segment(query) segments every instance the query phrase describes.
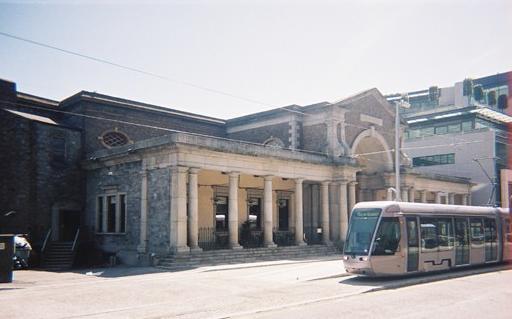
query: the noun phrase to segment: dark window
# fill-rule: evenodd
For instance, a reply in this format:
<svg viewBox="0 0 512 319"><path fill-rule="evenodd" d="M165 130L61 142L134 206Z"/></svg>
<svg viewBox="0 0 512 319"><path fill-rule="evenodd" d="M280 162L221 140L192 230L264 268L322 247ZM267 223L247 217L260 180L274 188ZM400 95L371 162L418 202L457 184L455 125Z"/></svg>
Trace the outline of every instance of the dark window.
<svg viewBox="0 0 512 319"><path fill-rule="evenodd" d="M440 126L435 128L435 134L440 135L445 134L449 131L448 130L446 126Z"/></svg>
<svg viewBox="0 0 512 319"><path fill-rule="evenodd" d="M217 196L215 200L215 221L216 229L219 230L227 230L228 228L228 197L224 196Z"/></svg>
<svg viewBox="0 0 512 319"><path fill-rule="evenodd" d="M454 164L455 162L454 153L449 153L451 154L443 154L427 156L418 157L414 157L413 160L413 166L417 167L420 166L426 166L441 165Z"/></svg>
<svg viewBox="0 0 512 319"><path fill-rule="evenodd" d="M116 210L116 196L107 196L107 232L112 233L116 232L115 231Z"/></svg>
<svg viewBox="0 0 512 319"><path fill-rule="evenodd" d="M105 133L101 138L101 139L104 145L110 148L113 147L122 146L128 144L129 140L126 134L116 131L112 131Z"/></svg>
<svg viewBox="0 0 512 319"><path fill-rule="evenodd" d="M395 253L398 249L400 238L400 226L398 218L390 217L383 217L380 222L378 230L376 234L375 239L372 255L391 255Z"/></svg>
<svg viewBox="0 0 512 319"><path fill-rule="evenodd" d="M484 236L482 220L481 218L470 218L470 228L471 242L472 246L477 246L482 245L484 240Z"/></svg>
<svg viewBox="0 0 512 319"><path fill-rule="evenodd" d="M251 224L255 225L256 228L259 229L261 228L261 198L249 198L248 201L249 210L249 214L248 219Z"/></svg>
<svg viewBox="0 0 512 319"><path fill-rule="evenodd" d="M113 194L115 195L99 196L97 198L97 210L96 231L99 233L126 233L126 201L127 199L125 194ZM106 219L106 225L103 223L104 219ZM118 230L116 225L120 228ZM106 206L104 203L105 200Z"/></svg>
<svg viewBox="0 0 512 319"><path fill-rule="evenodd" d="M471 131L473 127L473 122L471 121L466 121L462 122L462 130L465 131Z"/></svg>

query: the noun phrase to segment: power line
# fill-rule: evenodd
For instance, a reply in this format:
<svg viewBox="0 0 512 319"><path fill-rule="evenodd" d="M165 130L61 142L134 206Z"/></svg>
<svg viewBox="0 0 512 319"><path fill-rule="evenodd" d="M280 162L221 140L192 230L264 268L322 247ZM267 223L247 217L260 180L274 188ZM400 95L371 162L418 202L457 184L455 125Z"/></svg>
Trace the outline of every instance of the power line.
<svg viewBox="0 0 512 319"><path fill-rule="evenodd" d="M138 73L153 77L170 82L191 87L208 92L233 98L254 104L267 107L272 107L271 104L237 95L216 89L211 88L195 84L190 82L174 79L170 77L152 72L146 71L139 68L132 67L125 65L101 58L96 57L78 52L65 49L48 44L36 41L0 31L0 35L20 41L28 43L49 49L76 56L93 61Z"/></svg>
<svg viewBox="0 0 512 319"><path fill-rule="evenodd" d="M197 133L189 132L153 125L138 123L127 121L114 119L98 116L90 115L67 111L45 108L23 103L9 101L7 100L0 100L0 102L14 106L19 106L31 108L39 110L75 116L92 119L112 122L122 124L161 130L173 133L180 133L198 136L221 139L226 141L237 142L242 142L248 144L259 146L265 146L265 144L248 141L237 140L216 136ZM449 146L458 146L456 145L478 143L482 141L472 141L470 142L464 142L426 146L417 147L401 148L404 150L409 150L431 148ZM328 156L328 153L309 150L301 150L286 148L281 149L324 156ZM380 151L353 154L347 157L355 158L362 156L373 155L382 153L386 153L389 151L384 150ZM389 152L394 152L394 149L390 149Z"/></svg>

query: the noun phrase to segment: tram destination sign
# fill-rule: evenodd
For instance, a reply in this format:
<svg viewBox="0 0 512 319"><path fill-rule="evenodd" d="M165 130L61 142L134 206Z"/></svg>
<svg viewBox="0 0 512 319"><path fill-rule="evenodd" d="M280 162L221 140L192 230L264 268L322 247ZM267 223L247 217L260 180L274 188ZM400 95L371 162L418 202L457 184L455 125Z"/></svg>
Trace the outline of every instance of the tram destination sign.
<svg viewBox="0 0 512 319"><path fill-rule="evenodd" d="M372 218L379 217L381 209L372 209L370 210L356 210L352 213L356 216L354 217L363 218Z"/></svg>

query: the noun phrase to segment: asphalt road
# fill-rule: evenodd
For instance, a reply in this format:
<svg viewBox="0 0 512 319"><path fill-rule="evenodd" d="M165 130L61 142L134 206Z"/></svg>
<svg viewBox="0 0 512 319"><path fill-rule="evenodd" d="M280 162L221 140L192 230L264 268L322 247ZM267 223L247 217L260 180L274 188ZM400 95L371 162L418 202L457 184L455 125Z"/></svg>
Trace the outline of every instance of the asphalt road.
<svg viewBox="0 0 512 319"><path fill-rule="evenodd" d="M391 280L368 280L345 275L341 261L324 259L301 262L274 262L228 266L207 267L178 272L166 272L151 268L115 268L56 273L37 271L16 271L13 284L0 284L0 317L5 318L226 318L230 317L263 318L292 318L343 317L355 314L363 314L367 317L413 316L426 317L433 314L443 317L451 317L455 314L464 313L464 319L480 314L479 318L486 318L492 308L496 318L506 316L506 303L502 302L511 296L512 273L503 267L485 268L461 272ZM417 283L439 280L433 283L419 284Z"/></svg>

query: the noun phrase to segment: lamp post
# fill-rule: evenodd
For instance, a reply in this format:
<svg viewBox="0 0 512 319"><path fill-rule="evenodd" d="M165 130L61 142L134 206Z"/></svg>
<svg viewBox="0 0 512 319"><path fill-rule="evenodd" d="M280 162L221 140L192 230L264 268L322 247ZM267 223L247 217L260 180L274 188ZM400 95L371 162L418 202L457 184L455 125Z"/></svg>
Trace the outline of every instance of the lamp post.
<svg viewBox="0 0 512 319"><path fill-rule="evenodd" d="M396 192L395 197L397 201L401 201L400 178L400 117L399 113L400 107L405 108L410 108L410 104L409 104L407 95L402 95L400 99L394 102L395 104L395 190Z"/></svg>

